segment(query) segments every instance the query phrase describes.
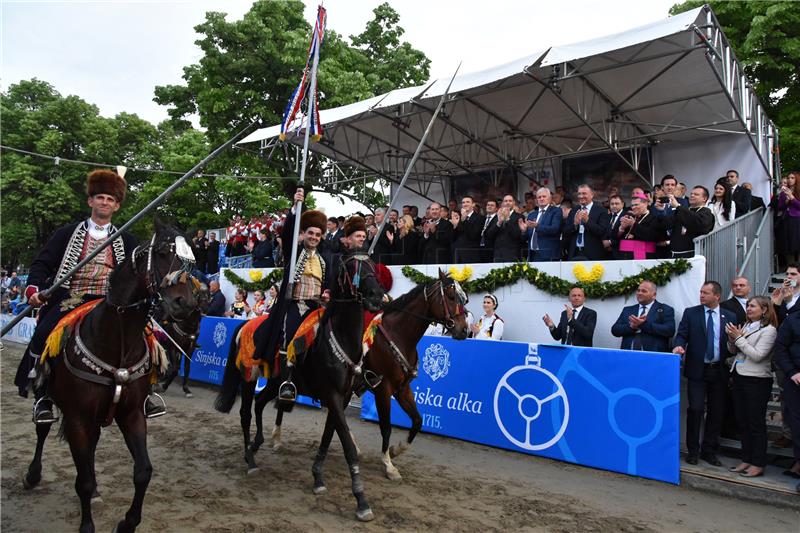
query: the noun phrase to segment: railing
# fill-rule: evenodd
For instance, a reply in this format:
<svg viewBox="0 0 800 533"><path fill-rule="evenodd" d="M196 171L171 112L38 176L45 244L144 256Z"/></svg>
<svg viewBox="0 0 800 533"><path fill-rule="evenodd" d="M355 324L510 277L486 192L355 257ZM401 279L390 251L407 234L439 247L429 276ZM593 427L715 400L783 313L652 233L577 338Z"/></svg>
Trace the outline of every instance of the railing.
<svg viewBox="0 0 800 533"><path fill-rule="evenodd" d="M752 245L746 254L738 274L745 277L751 282L754 294L767 294L769 284L773 268L773 245L774 241L772 209L767 208L756 231Z"/></svg>
<svg viewBox="0 0 800 533"><path fill-rule="evenodd" d="M694 240L695 248L695 255L703 255L706 259L706 279L718 281L723 287L727 287L732 279L738 275L744 265L745 259L754 243L759 229L763 230L762 223L765 213L764 207L746 214L732 222ZM766 248L769 248L768 258L771 263L772 255L772 244L766 236L760 240L761 251L766 255ZM766 215L772 215L767 210Z"/></svg>
<svg viewBox="0 0 800 533"><path fill-rule="evenodd" d="M227 268L252 268L252 255L243 255L239 256L227 257Z"/></svg>

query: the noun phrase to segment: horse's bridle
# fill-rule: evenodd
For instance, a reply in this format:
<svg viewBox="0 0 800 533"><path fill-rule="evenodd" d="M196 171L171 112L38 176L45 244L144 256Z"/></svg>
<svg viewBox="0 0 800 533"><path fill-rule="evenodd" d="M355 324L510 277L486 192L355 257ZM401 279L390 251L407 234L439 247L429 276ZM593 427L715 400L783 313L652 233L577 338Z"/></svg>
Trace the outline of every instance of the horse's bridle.
<svg viewBox="0 0 800 533"><path fill-rule="evenodd" d="M423 290L423 295L429 309L431 301L429 299L438 294L444 311L444 318L439 318L432 316L419 315L410 311L404 310L400 311L430 323L437 323L444 327L446 332L451 332L455 327L455 319L460 316L466 314L466 310L465 306L468 301L466 294L456 280L452 280L452 284L446 288L453 288L455 292L457 301L455 313L451 312L444 293L445 289L444 283L441 279L433 283L430 287L426 286Z"/></svg>
<svg viewBox="0 0 800 533"><path fill-rule="evenodd" d="M361 284L362 280L371 277L376 278L375 267L373 262L366 254L360 253L343 256L339 268L337 275L337 282L340 293L348 296L342 297L332 298L332 301L341 302L363 302L363 296L360 291ZM357 261L354 269L355 274L351 276L347 266L350 261ZM362 268L365 272L362 275Z"/></svg>

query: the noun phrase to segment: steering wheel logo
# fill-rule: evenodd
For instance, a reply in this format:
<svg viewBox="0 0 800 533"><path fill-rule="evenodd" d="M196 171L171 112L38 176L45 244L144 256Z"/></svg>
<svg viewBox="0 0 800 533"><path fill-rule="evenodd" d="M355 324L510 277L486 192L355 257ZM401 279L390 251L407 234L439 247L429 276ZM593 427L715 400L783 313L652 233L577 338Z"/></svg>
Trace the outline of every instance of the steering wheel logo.
<svg viewBox="0 0 800 533"><path fill-rule="evenodd" d="M533 451L547 449L559 441L566 431L569 419L569 403L564 387L554 374L541 367L541 359L537 354L537 345L531 344L523 365L514 366L505 373L496 386L494 397L494 413L497 424L504 436L517 447ZM517 416L512 413L515 403ZM545 411L550 406L549 412Z"/></svg>

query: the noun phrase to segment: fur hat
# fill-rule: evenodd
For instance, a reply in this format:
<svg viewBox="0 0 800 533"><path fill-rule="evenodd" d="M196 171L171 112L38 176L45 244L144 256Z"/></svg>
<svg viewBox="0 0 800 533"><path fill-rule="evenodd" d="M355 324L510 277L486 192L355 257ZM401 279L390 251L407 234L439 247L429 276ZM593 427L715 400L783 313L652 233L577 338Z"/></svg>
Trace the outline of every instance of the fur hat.
<svg viewBox="0 0 800 533"><path fill-rule="evenodd" d="M323 234L326 230L327 218L323 212L316 210L310 210L302 213L300 221L300 228L304 233L308 228L313 227L319 228Z"/></svg>
<svg viewBox="0 0 800 533"><path fill-rule="evenodd" d="M355 215L346 220L343 226L343 232L345 237L348 237L357 231L362 231L366 232L366 225L365 220L363 217Z"/></svg>
<svg viewBox="0 0 800 533"><path fill-rule="evenodd" d="M124 178L112 170L101 169L90 172L87 178L87 192L88 196L92 197L98 194L106 194L115 197L120 204L124 201L127 187L127 183Z"/></svg>

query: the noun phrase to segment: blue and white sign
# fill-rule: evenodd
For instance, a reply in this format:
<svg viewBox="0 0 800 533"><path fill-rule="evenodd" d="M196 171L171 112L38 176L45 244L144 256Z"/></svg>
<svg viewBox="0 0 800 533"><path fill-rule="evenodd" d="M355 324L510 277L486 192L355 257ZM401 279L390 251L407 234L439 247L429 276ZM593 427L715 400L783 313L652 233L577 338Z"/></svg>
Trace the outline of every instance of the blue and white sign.
<svg viewBox="0 0 800 533"><path fill-rule="evenodd" d="M679 483L679 430L680 358L672 354L477 340L456 341L442 337L424 337L418 345L421 371L412 388L425 431L522 452L673 483ZM362 398L362 417L377 421L374 397L369 393ZM392 422L405 427L410 427L410 420L393 399Z"/></svg>
<svg viewBox="0 0 800 533"><path fill-rule="evenodd" d="M29 317L25 317L19 322L8 332L1 338L4 340L24 344L28 344L32 337L37 323L36 319ZM11 315L2 314L0 317L0 324L3 328L15 317Z"/></svg>

